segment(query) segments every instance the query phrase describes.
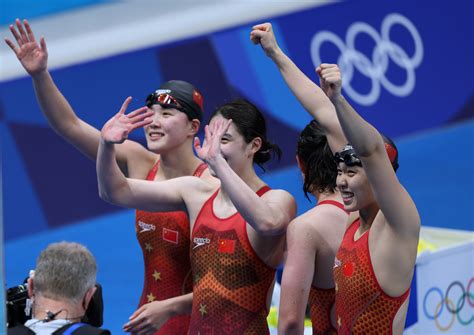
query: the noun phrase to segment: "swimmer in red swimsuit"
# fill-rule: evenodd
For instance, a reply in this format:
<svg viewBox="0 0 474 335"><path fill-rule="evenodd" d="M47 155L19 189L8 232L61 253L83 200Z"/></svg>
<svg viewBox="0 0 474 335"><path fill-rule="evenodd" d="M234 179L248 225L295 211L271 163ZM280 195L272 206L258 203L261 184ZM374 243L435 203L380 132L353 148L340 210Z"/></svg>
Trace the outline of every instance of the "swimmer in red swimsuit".
<svg viewBox="0 0 474 335"><path fill-rule="evenodd" d="M120 170L115 160L114 143L121 143L132 130L148 122L148 114L145 109L138 109L125 116L126 102L118 114L106 123L103 128L97 164L99 190L102 198L115 204L154 211L183 210L188 213L192 227L191 261L193 272L193 294L186 295L179 305L172 306L171 314L192 313L189 334L266 334L269 330L266 322L275 274L275 269L283 259L286 227L295 214L296 206L293 198L288 192L269 188L255 172L254 164L262 164L269 160L276 147L267 140L265 121L260 111L252 104L244 100L238 100L219 107L211 118L210 125L205 127L205 139L201 148L199 139L194 140L198 156L207 163L212 174L220 180L221 187L217 188L194 177L185 177L154 183L126 178Z"/></svg>
<svg viewBox="0 0 474 335"><path fill-rule="evenodd" d="M335 320L338 334L399 334L403 332L408 303L408 292L413 275L420 229L420 218L413 200L397 179L395 171L398 166L398 153L392 141L380 135L378 131L358 115L341 94L342 81L338 66L333 64L322 64L315 70L320 78L322 91L303 74L279 49L274 38L271 25L267 23L255 26L251 34L251 40L262 45L268 56L275 62L290 88L305 108L315 119L324 131L338 166L337 186L343 198L345 210L359 213L359 219L351 224L346 231L342 244L335 259L334 272L336 303ZM323 91L333 104L333 108L322 108L318 107Z"/></svg>
<svg viewBox="0 0 474 335"><path fill-rule="evenodd" d="M130 140L124 141L117 149L116 159L121 169L128 177L136 179L161 181L183 176L195 175L217 186L217 180L210 175L203 162L193 154L193 139L199 129L203 111L203 98L197 89L191 84L181 81L169 81L160 86L158 90L149 95L146 101L148 108L153 114L153 121L145 129L148 150L138 143ZM167 299L191 292L192 285L190 272L189 251L189 221L185 213L148 213L137 211L135 223L137 237L143 252L145 267L144 285L138 309L124 330L131 331L160 328L167 319L167 315L155 312L166 309L171 302ZM17 43L6 41L32 79L39 105L51 128L79 151L92 160L96 160L100 137L100 132L77 116L68 102L56 86L47 68L48 54L44 37L37 42L30 26L27 21L16 20L16 27L11 24L10 29ZM163 327L164 331L156 334L169 334L186 335L188 330L189 316L184 316L170 321Z"/></svg>

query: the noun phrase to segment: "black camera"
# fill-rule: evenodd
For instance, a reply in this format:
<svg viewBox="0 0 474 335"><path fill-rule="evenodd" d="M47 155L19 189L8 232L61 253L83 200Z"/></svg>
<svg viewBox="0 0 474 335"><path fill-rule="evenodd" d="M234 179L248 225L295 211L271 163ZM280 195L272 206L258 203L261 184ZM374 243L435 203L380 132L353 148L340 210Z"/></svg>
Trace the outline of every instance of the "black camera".
<svg viewBox="0 0 474 335"><path fill-rule="evenodd" d="M27 320L31 319L31 314L27 305L29 300L28 293L28 286L26 278L23 284L13 287L7 289L6 294L7 325L8 329L9 328L19 325L23 325ZM101 285L97 283L96 286L96 290L89 304L85 314L81 321L96 327L101 327L103 323L103 306L102 289Z"/></svg>

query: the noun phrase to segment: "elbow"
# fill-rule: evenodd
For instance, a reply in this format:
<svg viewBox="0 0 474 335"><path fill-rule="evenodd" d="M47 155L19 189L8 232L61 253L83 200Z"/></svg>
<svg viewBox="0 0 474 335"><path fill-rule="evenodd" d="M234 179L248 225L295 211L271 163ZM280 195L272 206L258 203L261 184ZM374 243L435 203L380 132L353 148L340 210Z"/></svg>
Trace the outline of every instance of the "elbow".
<svg viewBox="0 0 474 335"><path fill-rule="evenodd" d="M258 233L264 236L273 236L282 234L286 229L286 225L282 222L272 221L273 220L270 220L263 222L259 225L257 229L256 229Z"/></svg>
<svg viewBox="0 0 474 335"><path fill-rule="evenodd" d="M119 205L120 204L120 200L118 196L120 193L120 191L115 191L111 189L104 187L99 184L99 197L103 200L107 202L115 205Z"/></svg>
<svg viewBox="0 0 474 335"><path fill-rule="evenodd" d="M113 202L112 198L109 192L102 187L99 186L99 197L103 200L110 203L114 203Z"/></svg>
<svg viewBox="0 0 474 335"><path fill-rule="evenodd" d="M303 326L302 328L300 324L296 319L290 318L292 319L288 319L280 320L279 323L280 327L279 328L279 332L277 333L284 335L299 335L303 334Z"/></svg>

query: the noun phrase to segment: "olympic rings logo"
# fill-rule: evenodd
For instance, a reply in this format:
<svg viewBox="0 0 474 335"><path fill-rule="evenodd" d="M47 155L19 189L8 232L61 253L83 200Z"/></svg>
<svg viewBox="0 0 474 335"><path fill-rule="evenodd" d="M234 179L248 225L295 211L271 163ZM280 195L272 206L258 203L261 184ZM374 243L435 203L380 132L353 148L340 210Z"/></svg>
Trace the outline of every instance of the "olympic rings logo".
<svg viewBox="0 0 474 335"><path fill-rule="evenodd" d="M341 53L337 62L344 76L343 86L347 95L360 105L369 106L375 104L380 95L381 85L394 96L405 97L412 93L415 86L415 69L422 63L424 52L423 43L420 35L414 24L404 16L395 12L386 16L382 22L380 34L371 26L363 22L354 22L347 30L345 43L335 34L329 31L319 31L312 39L310 49L312 59L314 66L319 66L322 62L320 55L321 45L326 42L331 43L337 47ZM400 25L407 30L414 42L414 54L410 57L404 49L390 39L390 32L395 25ZM356 50L355 45L356 37L360 34L365 34L375 41L376 45L372 53L372 59L370 59L360 51ZM366 94L359 93L350 85L354 74L354 68L371 80L371 90ZM392 83L386 76L390 59L407 73L405 82L399 85Z"/></svg>
<svg viewBox="0 0 474 335"><path fill-rule="evenodd" d="M461 317L461 311L466 307L472 311L474 304L474 293L471 293L471 287L474 281L474 277L471 278L466 288L464 286L460 281L453 281L447 288L445 294L439 287L431 287L425 294L423 301L423 311L426 318L434 321L438 329L444 332L449 330L453 325L456 319L462 326L466 326L470 324L474 321L474 315L471 314L470 318L465 316ZM428 300L428 299L434 295L439 295L439 300L436 304L433 312L428 312ZM451 316L450 320L446 325L442 325L439 318L444 311L445 308ZM453 294L455 286L459 288L461 294L454 299ZM432 306L435 304L429 304Z"/></svg>

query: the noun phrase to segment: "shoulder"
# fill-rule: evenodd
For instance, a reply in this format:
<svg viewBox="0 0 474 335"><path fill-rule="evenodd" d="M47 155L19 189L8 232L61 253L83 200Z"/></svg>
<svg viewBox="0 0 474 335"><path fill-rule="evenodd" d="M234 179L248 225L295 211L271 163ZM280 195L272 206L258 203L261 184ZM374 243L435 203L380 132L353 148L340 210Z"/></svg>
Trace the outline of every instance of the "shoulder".
<svg viewBox="0 0 474 335"><path fill-rule="evenodd" d="M152 152L147 149L139 143L131 140L128 140L123 143L117 146L117 155L119 156L123 155L127 165L128 175L130 177L140 179L145 179L151 169L156 162L159 158L159 155Z"/></svg>
<svg viewBox="0 0 474 335"><path fill-rule="evenodd" d="M31 329L23 325L19 325L11 328L8 328L7 334L10 335L25 335L36 334Z"/></svg>
<svg viewBox="0 0 474 335"><path fill-rule="evenodd" d="M268 201L268 200L277 201L283 201L295 203L295 199L294 198L288 191L280 189L271 189L262 195L262 198Z"/></svg>
<svg viewBox="0 0 474 335"><path fill-rule="evenodd" d="M76 335L110 335L111 333L109 330L98 328L88 324L80 323L72 323L74 324L69 324L61 328L52 334L57 335L64 334L64 333L72 330L71 334Z"/></svg>

